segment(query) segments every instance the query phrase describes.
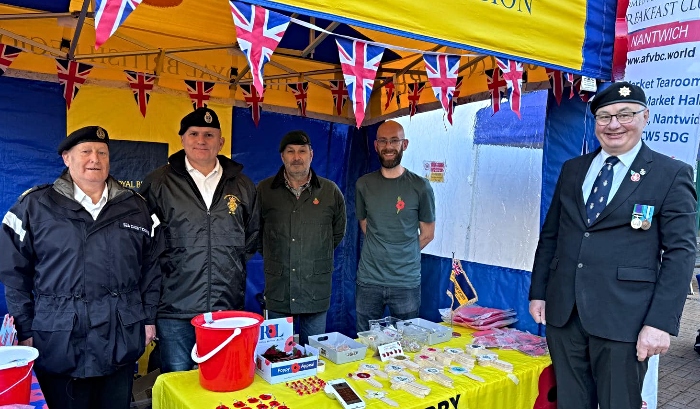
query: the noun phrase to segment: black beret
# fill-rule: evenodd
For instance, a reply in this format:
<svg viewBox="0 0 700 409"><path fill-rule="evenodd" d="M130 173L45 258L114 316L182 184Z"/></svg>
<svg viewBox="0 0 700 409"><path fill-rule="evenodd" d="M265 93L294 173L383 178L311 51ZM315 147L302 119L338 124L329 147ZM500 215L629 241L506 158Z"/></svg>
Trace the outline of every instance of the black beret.
<svg viewBox="0 0 700 409"><path fill-rule="evenodd" d="M201 107L182 118L179 133L180 136L184 135L188 128L193 126L198 127L208 127L217 129L221 129L218 117L214 110L207 107Z"/></svg>
<svg viewBox="0 0 700 409"><path fill-rule="evenodd" d="M102 142L109 145L109 137L107 132L104 128L97 126L88 126L79 129L73 132L66 138L59 143L57 150L60 156L63 152L70 149L75 145L86 142Z"/></svg>
<svg viewBox="0 0 700 409"><path fill-rule="evenodd" d="M307 145L311 146L310 138L308 136L304 131L300 130L295 130L287 133L282 139L280 143L279 152L283 152L287 145L291 144L294 145Z"/></svg>
<svg viewBox="0 0 700 409"><path fill-rule="evenodd" d="M640 104L646 108L646 97L643 89L640 87L631 83L623 81L614 83L609 86L595 95L589 108L594 115L598 109L611 104L627 102Z"/></svg>

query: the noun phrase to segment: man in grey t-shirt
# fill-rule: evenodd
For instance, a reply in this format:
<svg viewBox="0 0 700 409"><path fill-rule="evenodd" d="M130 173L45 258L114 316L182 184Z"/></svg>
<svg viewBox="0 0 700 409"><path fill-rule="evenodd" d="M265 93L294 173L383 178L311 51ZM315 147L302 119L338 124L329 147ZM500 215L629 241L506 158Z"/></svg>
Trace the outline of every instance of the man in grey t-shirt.
<svg viewBox="0 0 700 409"><path fill-rule="evenodd" d="M410 142L405 137L403 127L395 121L387 121L378 128L375 148L381 161L381 169L363 176L356 182L356 214L362 230L366 235L357 272L356 292L357 332L369 330L368 320L383 318L385 307L389 307L391 316L402 319L414 318L418 316L421 300L421 263L420 251L434 238L435 220L435 201L433 191L428 180L400 166L403 152Z"/></svg>

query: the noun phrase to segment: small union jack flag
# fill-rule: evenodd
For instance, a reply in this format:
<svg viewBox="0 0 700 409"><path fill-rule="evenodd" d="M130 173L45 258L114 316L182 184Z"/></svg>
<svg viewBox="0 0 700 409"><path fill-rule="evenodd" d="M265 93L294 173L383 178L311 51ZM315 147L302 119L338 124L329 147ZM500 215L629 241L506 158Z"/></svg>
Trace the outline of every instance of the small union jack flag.
<svg viewBox="0 0 700 409"><path fill-rule="evenodd" d="M270 11L260 6L251 5L231 0L229 2L236 30L237 41L241 50L245 54L249 64L254 87L261 98L264 92L263 81L263 69L281 40L290 22L290 18L281 14Z"/></svg>
<svg viewBox="0 0 700 409"><path fill-rule="evenodd" d="M308 96L308 82L298 82L286 84L288 88L292 93L296 99L296 103L299 109L300 115L303 117L307 117L306 112Z"/></svg>
<svg viewBox="0 0 700 409"><path fill-rule="evenodd" d="M140 4L142 0L96 0L94 17L95 23L95 49L97 49L107 41L114 33L118 28L135 9Z"/></svg>
<svg viewBox="0 0 700 409"><path fill-rule="evenodd" d="M395 91L395 85L393 79L394 78L392 78L388 80L384 86L386 95L386 102L384 108L385 112L387 110L394 97Z"/></svg>
<svg viewBox="0 0 700 409"><path fill-rule="evenodd" d="M494 114L500 110L500 103L502 95L506 92L507 88L507 84L503 77L497 65L493 70L486 70L485 72L487 79L487 86L491 95L491 98L493 113Z"/></svg>
<svg viewBox="0 0 700 409"><path fill-rule="evenodd" d="M425 82L416 82L412 84L407 84L408 88L408 93L407 98L409 102L409 107L410 117L415 116L417 106L419 102L421 93L422 93L425 87Z"/></svg>
<svg viewBox="0 0 700 409"><path fill-rule="evenodd" d="M353 104L353 109L356 120L356 127L360 127L364 118L367 105L368 105L377 71L383 55L384 48L372 45L359 40L350 40L339 38L336 41L338 48L341 66L348 91L349 97Z"/></svg>
<svg viewBox="0 0 700 409"><path fill-rule="evenodd" d="M335 109L337 115L342 115L342 110L347 100L348 96L348 91L343 80L330 80L330 88L333 98Z"/></svg>
<svg viewBox="0 0 700 409"><path fill-rule="evenodd" d="M75 98L81 85L85 82L93 67L92 65L61 59L56 59L57 67L57 73L59 82L63 87L63 95L66 101L67 109L70 109L72 102Z"/></svg>
<svg viewBox="0 0 700 409"><path fill-rule="evenodd" d="M259 95L253 87L253 84L240 84L240 87L243 93L243 96L247 106L250 108L253 121L257 128L259 121L261 117L262 107L262 103L264 99L264 92L266 87L263 87L263 94Z"/></svg>
<svg viewBox="0 0 700 409"><path fill-rule="evenodd" d="M12 63L19 55L22 51L21 49L4 44L0 44L0 76L3 75Z"/></svg>
<svg viewBox="0 0 700 409"><path fill-rule="evenodd" d="M460 90L462 85L463 77L459 76L456 83L454 92L453 93L452 100L450 105L450 109L447 115L448 120L452 125L452 118L456 104L457 97L458 99L459 97L461 92Z"/></svg>
<svg viewBox="0 0 700 409"><path fill-rule="evenodd" d="M551 89L556 101L557 101L557 105L560 105L565 85L564 82L564 73L559 70L554 69L550 68L546 68L546 72L548 76L551 83Z"/></svg>
<svg viewBox="0 0 700 409"><path fill-rule="evenodd" d="M184 80L186 85L187 91L192 101L193 107L196 111L197 108L206 107L211 94L216 83L211 82L188 80Z"/></svg>
<svg viewBox="0 0 700 409"><path fill-rule="evenodd" d="M445 112L449 114L456 82L460 59L459 55L444 55L424 54L423 58L425 64L426 72L432 88L436 97L441 104ZM448 114L448 121L452 124L451 118Z"/></svg>
<svg viewBox="0 0 700 409"><path fill-rule="evenodd" d="M143 117L145 117L147 105L150 99L150 94L155 84L156 76L139 72L130 71L126 70L125 73L130 86L134 95L135 100Z"/></svg>
<svg viewBox="0 0 700 409"><path fill-rule="evenodd" d="M521 119L520 109L521 103L521 97L524 71L522 63L512 60L507 59L495 58L496 62L502 73L502 77L506 82L510 91L510 96L509 98L511 110Z"/></svg>

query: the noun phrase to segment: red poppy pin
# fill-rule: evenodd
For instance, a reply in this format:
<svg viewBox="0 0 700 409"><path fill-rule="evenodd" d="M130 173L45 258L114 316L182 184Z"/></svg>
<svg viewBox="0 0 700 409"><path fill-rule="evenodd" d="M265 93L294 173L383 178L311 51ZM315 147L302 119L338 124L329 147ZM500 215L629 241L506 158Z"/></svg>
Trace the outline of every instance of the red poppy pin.
<svg viewBox="0 0 700 409"><path fill-rule="evenodd" d="M299 364L297 363L296 363L292 365L291 368L292 373L295 373L299 372L300 368Z"/></svg>
<svg viewBox="0 0 700 409"><path fill-rule="evenodd" d="M398 196L397 199L396 206L397 210L397 214L402 210L403 210L405 206L405 202L402 200L400 196Z"/></svg>
<svg viewBox="0 0 700 409"><path fill-rule="evenodd" d="M313 202L311 202L315 205L318 205L320 203L318 199L319 198L314 198Z"/></svg>

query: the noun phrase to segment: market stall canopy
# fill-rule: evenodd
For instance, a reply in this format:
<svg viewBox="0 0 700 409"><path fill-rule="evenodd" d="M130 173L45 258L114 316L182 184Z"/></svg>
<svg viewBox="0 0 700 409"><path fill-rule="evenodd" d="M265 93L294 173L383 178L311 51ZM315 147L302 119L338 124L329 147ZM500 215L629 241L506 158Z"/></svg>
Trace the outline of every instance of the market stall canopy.
<svg viewBox="0 0 700 409"><path fill-rule="evenodd" d="M5 75L57 82L57 58L90 65L75 67L86 71L82 80L94 85L132 89L144 116L148 95L138 88L143 81L156 92L189 96L186 81L190 81L190 96L210 92L211 101L296 115L302 114L297 103L306 93L305 114L313 118L355 124L355 116L350 103L345 104L331 90L344 79L336 38L358 39L385 47L363 124L371 124L383 119L442 107L430 89L423 55L434 52L461 56L457 73L461 80L454 101L461 103L492 97L497 100L508 91L491 78L496 62L494 57L520 62L525 73L525 89L548 88L552 70L604 79L610 78L616 0L574 0L567 2L551 0L441 0L422 2L349 0L341 1L249 1L293 19L264 71L264 101L256 101L248 63L238 44L230 4L224 0L110 0L104 1L138 6L103 45L95 49L95 0L0 0L0 42L22 50ZM200 91L192 81L205 81Z"/></svg>

